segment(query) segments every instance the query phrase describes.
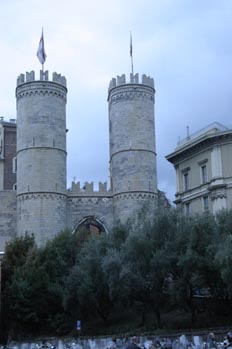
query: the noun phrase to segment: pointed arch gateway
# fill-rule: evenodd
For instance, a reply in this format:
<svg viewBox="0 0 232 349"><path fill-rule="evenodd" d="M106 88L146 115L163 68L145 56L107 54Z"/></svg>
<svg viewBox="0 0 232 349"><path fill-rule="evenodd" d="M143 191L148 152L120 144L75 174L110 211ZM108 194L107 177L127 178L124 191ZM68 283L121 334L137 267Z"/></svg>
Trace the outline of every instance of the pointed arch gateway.
<svg viewBox="0 0 232 349"><path fill-rule="evenodd" d="M85 217L79 221L74 230L74 232L76 232L83 227L87 229L93 234L99 235L102 233L108 233L108 231L104 223L99 219L94 216L87 216Z"/></svg>

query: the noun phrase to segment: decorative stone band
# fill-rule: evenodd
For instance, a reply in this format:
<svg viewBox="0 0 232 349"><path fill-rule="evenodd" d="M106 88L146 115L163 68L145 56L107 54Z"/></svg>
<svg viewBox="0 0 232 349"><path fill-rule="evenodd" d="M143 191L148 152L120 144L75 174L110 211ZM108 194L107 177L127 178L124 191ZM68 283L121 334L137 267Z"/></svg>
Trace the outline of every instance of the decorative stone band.
<svg viewBox="0 0 232 349"><path fill-rule="evenodd" d="M53 199L62 201L66 201L67 199L67 195L65 194L53 192L31 192L29 193L23 193L17 194L17 200L21 201L34 199L32 200L41 199Z"/></svg>
<svg viewBox="0 0 232 349"><path fill-rule="evenodd" d="M142 85L136 84L127 84L125 85L121 85L110 90L109 93L108 97L109 105L122 101L133 100L145 99L153 102L154 104L154 97L155 89L149 86Z"/></svg>
<svg viewBox="0 0 232 349"><path fill-rule="evenodd" d="M72 203L77 205L77 204L81 203L86 204L88 203L97 204L101 202L107 203L108 204L112 199L112 197L100 197L92 196L84 197L77 196L73 197L68 197L68 203Z"/></svg>
<svg viewBox="0 0 232 349"><path fill-rule="evenodd" d="M157 199L158 195L158 193L152 192L145 192L139 191L141 192L123 192L116 194L113 195L113 198L117 200L122 199Z"/></svg>
<svg viewBox="0 0 232 349"><path fill-rule="evenodd" d="M60 84L54 82L44 81L30 81L32 82L27 82L16 87L16 97L17 99L30 96L37 95L50 95L63 99L66 103L67 88L64 86Z"/></svg>
<svg viewBox="0 0 232 349"><path fill-rule="evenodd" d="M209 187L209 191L211 192L210 195L211 200L215 200L221 198L219 199L225 198L227 197L226 188L227 188L227 184L226 183L222 183L224 184L213 185Z"/></svg>
<svg viewBox="0 0 232 349"><path fill-rule="evenodd" d="M212 201L221 198L219 199L226 198L227 197L226 192L219 192L221 193L218 192L216 193L211 193L211 197L210 195Z"/></svg>
<svg viewBox="0 0 232 349"><path fill-rule="evenodd" d="M129 148L127 149L119 150L115 152L112 155L111 153L110 161L112 160L113 156L114 156L120 153L127 152L132 152L130 151L139 152L149 152L155 155L156 157L157 153L155 151L148 149L140 149L142 148L136 149Z"/></svg>
<svg viewBox="0 0 232 349"><path fill-rule="evenodd" d="M23 151L26 151L32 149L49 149L54 150L54 149L65 153L66 156L67 154L67 153L64 149L56 147L40 146L30 146L32 147L23 148L18 150L17 153L18 154Z"/></svg>

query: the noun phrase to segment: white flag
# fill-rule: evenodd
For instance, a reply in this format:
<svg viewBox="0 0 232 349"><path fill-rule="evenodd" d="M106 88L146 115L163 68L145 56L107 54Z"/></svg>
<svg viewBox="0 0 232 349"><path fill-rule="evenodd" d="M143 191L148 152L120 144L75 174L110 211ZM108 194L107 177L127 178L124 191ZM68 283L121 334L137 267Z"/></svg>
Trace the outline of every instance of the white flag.
<svg viewBox="0 0 232 349"><path fill-rule="evenodd" d="M44 46L44 42L43 31L42 29L42 34L40 40L37 52L37 56L41 64L44 64L45 61L47 56L46 55Z"/></svg>

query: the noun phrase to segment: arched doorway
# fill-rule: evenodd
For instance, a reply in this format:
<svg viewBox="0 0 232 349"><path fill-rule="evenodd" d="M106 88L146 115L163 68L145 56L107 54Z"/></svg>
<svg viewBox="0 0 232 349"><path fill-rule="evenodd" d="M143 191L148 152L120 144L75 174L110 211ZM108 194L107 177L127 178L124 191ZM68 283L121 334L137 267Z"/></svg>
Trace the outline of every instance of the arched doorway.
<svg viewBox="0 0 232 349"><path fill-rule="evenodd" d="M76 232L82 228L84 228L90 231L91 234L95 235L99 235L102 233L107 233L107 230L103 222L102 222L97 218L93 216L86 216L88 217L84 217L77 225L75 229L75 233Z"/></svg>

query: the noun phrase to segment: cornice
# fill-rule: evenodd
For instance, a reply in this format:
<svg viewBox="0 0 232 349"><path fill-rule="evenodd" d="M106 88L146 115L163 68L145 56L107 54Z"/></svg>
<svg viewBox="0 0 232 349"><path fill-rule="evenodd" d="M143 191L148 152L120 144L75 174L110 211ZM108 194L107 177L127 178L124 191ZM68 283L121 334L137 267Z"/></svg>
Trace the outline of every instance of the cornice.
<svg viewBox="0 0 232 349"><path fill-rule="evenodd" d="M20 201L28 200L33 199L41 199L39 198L62 200L62 201L67 199L67 195L62 193L56 192L25 192L27 193L23 193L17 194L17 200Z"/></svg>
<svg viewBox="0 0 232 349"><path fill-rule="evenodd" d="M208 147L212 147L215 145L225 144L228 143L232 143L232 130L228 130L228 131L221 132L219 133L206 135L200 138L190 141L192 142L187 142L183 145L179 147L172 153L166 156L166 159L173 164L175 164L179 161L190 155L192 155L200 151L201 150L207 149Z"/></svg>
<svg viewBox="0 0 232 349"><path fill-rule="evenodd" d="M154 95L155 91L153 87L143 85L131 84L128 84L124 85L118 86L110 90L108 98L109 104L109 106L118 102L120 102L128 100L145 99L150 101L154 104Z"/></svg>
<svg viewBox="0 0 232 349"><path fill-rule="evenodd" d="M140 199L144 199L151 198L155 199L158 197L158 193L146 191L127 191L123 192L117 193L113 195L113 198L117 200L122 199L126 199L124 198L131 199L135 199L133 198Z"/></svg>
<svg viewBox="0 0 232 349"><path fill-rule="evenodd" d="M43 96L48 95L63 99L66 103L67 88L64 86L54 82L48 81L34 81L30 82L27 82L16 87L16 97L17 99L24 98L30 96L38 96L42 95Z"/></svg>

